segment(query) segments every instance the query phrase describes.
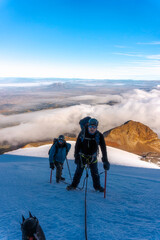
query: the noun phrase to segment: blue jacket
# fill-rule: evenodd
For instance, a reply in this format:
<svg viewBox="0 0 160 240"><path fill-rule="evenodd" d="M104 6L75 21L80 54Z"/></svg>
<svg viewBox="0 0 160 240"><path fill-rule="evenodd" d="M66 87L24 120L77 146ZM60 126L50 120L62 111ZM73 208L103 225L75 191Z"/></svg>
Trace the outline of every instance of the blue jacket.
<svg viewBox="0 0 160 240"><path fill-rule="evenodd" d="M66 144L61 146L60 144L56 143L53 145L52 146L49 152L49 162L52 163L56 161L61 163L65 163L64 162L69 151L71 147L71 144L70 143L66 143Z"/></svg>

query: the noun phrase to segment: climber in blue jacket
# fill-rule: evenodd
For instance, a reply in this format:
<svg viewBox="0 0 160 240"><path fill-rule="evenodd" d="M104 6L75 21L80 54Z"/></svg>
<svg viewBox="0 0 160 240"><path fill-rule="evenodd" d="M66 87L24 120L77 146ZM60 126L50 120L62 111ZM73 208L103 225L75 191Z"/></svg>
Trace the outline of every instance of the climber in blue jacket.
<svg viewBox="0 0 160 240"><path fill-rule="evenodd" d="M64 162L69 151L71 147L71 144L66 142L64 137L65 136L61 135L57 138L59 139L54 139L54 143L49 151L49 158L50 168L53 169L56 167L56 181L58 184L60 180L65 180L62 176L62 171Z"/></svg>

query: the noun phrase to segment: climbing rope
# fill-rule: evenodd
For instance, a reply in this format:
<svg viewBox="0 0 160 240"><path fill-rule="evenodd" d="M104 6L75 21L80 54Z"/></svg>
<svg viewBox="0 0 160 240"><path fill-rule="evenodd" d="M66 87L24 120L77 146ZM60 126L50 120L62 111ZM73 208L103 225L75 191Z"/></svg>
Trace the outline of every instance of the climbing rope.
<svg viewBox="0 0 160 240"><path fill-rule="evenodd" d="M86 184L85 191L85 239L87 240L88 239L87 232L87 192L88 178L89 174L88 176L88 165L86 169L85 167L86 171L86 175L85 180Z"/></svg>

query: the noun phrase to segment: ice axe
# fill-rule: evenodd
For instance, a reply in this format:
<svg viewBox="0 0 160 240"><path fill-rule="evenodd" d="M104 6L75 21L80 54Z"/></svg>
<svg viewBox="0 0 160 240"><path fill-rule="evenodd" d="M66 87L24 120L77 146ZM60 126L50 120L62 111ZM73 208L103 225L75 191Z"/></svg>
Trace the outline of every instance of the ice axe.
<svg viewBox="0 0 160 240"><path fill-rule="evenodd" d="M51 168L50 179L50 185L52 182L52 170Z"/></svg>
<svg viewBox="0 0 160 240"><path fill-rule="evenodd" d="M104 198L106 198L106 189L107 177L107 170L105 170L105 177L104 190Z"/></svg>

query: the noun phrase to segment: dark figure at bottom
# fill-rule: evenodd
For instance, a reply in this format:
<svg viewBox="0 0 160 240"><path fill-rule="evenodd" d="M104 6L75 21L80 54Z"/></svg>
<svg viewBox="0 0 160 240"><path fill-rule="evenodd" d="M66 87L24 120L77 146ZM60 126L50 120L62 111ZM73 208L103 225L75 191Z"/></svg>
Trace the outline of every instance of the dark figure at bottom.
<svg viewBox="0 0 160 240"><path fill-rule="evenodd" d="M22 240L46 240L44 233L41 227L37 218L32 216L32 215L29 211L29 218L25 219L23 215L22 218L22 222L21 226L22 234Z"/></svg>

